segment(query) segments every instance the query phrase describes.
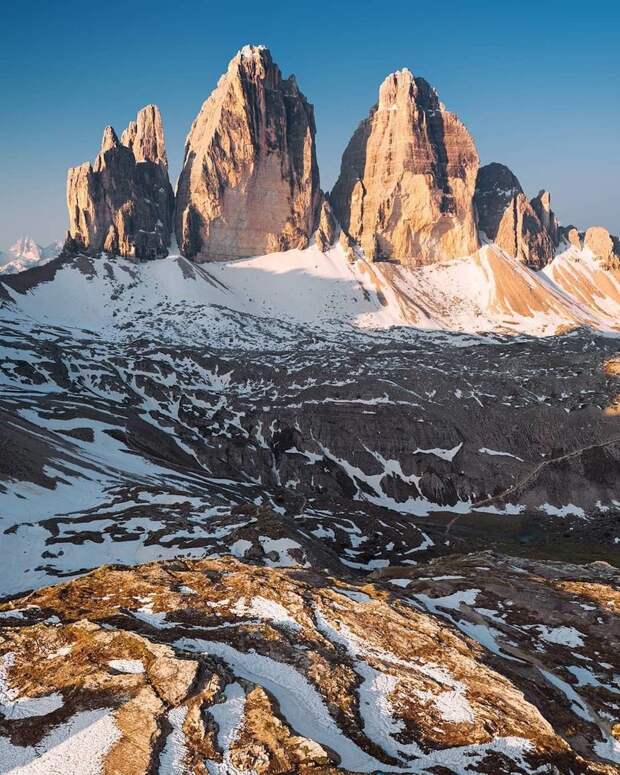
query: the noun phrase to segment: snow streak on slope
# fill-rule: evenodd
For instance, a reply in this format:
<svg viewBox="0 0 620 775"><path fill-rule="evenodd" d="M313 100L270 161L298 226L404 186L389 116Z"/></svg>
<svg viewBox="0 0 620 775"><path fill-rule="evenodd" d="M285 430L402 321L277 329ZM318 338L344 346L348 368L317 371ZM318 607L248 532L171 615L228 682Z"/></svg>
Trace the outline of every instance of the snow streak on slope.
<svg viewBox="0 0 620 775"><path fill-rule="evenodd" d="M554 286L548 276L532 271L521 262L491 245L484 247L471 257L415 268L389 264L374 264L370 270L379 280L381 290L390 308L399 310L403 320L421 328L443 329L473 333L491 331L539 336L548 336L583 325L602 330L617 330L620 313L620 297L617 291L606 296L607 305L604 310L577 302L579 286L566 290ZM614 281L611 276L605 280L612 289ZM599 269L600 277L610 274Z"/></svg>

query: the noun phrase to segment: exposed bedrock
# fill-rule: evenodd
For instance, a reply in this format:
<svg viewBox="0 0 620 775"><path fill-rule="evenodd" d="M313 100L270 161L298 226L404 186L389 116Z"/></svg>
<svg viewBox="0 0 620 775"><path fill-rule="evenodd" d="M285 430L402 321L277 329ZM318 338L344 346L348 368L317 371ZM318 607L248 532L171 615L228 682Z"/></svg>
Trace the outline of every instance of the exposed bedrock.
<svg viewBox="0 0 620 775"><path fill-rule="evenodd" d="M550 193L542 191L529 202L519 181L509 168L499 163L492 163L482 167L478 172L475 197L479 228L489 240L494 242L507 253L519 259L532 268L540 269L552 260L558 239L558 226L553 212L550 206Z"/></svg>

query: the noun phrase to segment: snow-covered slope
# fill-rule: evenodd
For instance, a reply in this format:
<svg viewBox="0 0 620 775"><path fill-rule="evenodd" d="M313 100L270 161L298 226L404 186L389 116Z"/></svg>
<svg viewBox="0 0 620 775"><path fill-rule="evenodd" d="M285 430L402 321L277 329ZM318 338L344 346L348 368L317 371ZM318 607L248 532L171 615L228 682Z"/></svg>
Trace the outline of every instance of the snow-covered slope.
<svg viewBox="0 0 620 775"><path fill-rule="evenodd" d="M122 259L65 257L0 280L0 462L0 554L6 558L4 590L14 592L106 562L132 562L189 553L234 551L252 539L228 516L232 507L263 504L280 516L297 520L268 538L303 544L314 531L334 545L333 563L366 570L415 561L410 557L444 544L446 528L435 516L532 512L537 517L575 519L616 509L620 419L614 412L617 391L608 375L615 369L615 340L583 331L572 336L522 337L497 334L547 334L598 319L545 275L535 274L488 245L471 258L413 270L389 263L349 262L338 246L323 255L316 247L233 262L196 265L179 256L138 264ZM434 517L421 527L413 520Z"/></svg>
<svg viewBox="0 0 620 775"><path fill-rule="evenodd" d="M553 335L583 325L600 330L616 330L620 313L620 303L610 298L608 313L615 307L616 314L600 314L600 310L582 305L543 275L530 269L494 246L489 244L470 257L413 269L390 264L375 264L371 269L374 276L380 279L380 288L390 307L399 310L404 321L422 328L434 328L475 333L491 331L539 336Z"/></svg>
<svg viewBox="0 0 620 775"><path fill-rule="evenodd" d="M579 307L587 315L593 316L604 325L617 330L620 319L620 270L604 269L587 247L581 251L571 246L556 257L543 271L544 275L572 301L577 303Z"/></svg>
<svg viewBox="0 0 620 775"><path fill-rule="evenodd" d="M280 335L289 326L318 327L322 332L346 329L383 330L398 327L470 333L492 332L546 336L584 325L607 331L617 330L620 317L620 295L617 277L595 266L591 259L567 253L557 258L544 274L534 272L493 246L486 246L471 257L413 269L390 263L349 262L338 244L323 255L316 246L237 261L197 265L178 255L139 265L123 259L84 258L53 264L45 276L22 275L18 281L8 282L9 292L20 310L32 318L67 326L99 330L116 338L154 328L169 338L177 333L199 339L239 335L239 329L277 329ZM239 314L251 321L240 325Z"/></svg>

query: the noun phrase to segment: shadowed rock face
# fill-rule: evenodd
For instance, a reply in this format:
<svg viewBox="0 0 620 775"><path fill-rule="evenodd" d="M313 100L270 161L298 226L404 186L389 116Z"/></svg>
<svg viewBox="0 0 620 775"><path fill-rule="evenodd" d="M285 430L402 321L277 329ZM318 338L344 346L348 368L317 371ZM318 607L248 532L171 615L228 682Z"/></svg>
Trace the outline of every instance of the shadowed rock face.
<svg viewBox="0 0 620 775"><path fill-rule="evenodd" d="M360 244L366 255L373 260L396 259L416 265L469 254L477 249L478 244L472 200L479 161L473 140L462 123L440 103L435 90L423 79L414 77L409 70L405 69L389 75L380 87L379 100L356 130L343 155L340 174L330 197L336 216L345 231Z"/></svg>
<svg viewBox="0 0 620 775"><path fill-rule="evenodd" d="M103 252L146 260L167 255L172 227L174 196L169 180L161 116L156 106L150 105L139 111L136 122L131 122L119 140L113 128L109 126L104 130L101 149L93 165L88 162L69 170L67 181L67 204L69 212L69 228L65 249L71 252L82 252L93 255Z"/></svg>
<svg viewBox="0 0 620 775"><path fill-rule="evenodd" d="M298 88L293 75L284 81L268 50L261 46L246 46L233 58L215 90L204 104L191 129L186 142L184 166L179 179L177 195L176 232L179 245L184 255L200 261L245 257L306 246L316 227L320 200L319 177L315 148L315 129L313 109Z"/></svg>
<svg viewBox="0 0 620 775"><path fill-rule="evenodd" d="M476 185L475 202L478 215L479 229L491 240L508 253L535 269L541 268L552 260L558 239L558 229L554 214L550 207L550 194L543 190L529 203L516 176L504 165L492 162L479 170Z"/></svg>

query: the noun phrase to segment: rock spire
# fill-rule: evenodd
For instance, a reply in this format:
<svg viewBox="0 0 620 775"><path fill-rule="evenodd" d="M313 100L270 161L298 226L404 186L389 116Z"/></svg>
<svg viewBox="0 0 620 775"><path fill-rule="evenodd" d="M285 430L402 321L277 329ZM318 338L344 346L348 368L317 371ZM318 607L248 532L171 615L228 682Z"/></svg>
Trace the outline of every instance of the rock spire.
<svg viewBox="0 0 620 775"><path fill-rule="evenodd" d="M474 142L466 128L454 114L447 111L428 82L404 69L389 75L381 85L378 102L358 127L343 154L340 175L329 198L335 214L346 233L361 246L366 256L373 260L396 259L409 264L426 264L472 253L478 248L478 240L472 199L479 162Z"/></svg>
<svg viewBox="0 0 620 775"><path fill-rule="evenodd" d="M169 180L161 116L156 106L150 105L141 110L123 133L120 140L111 125L105 128L99 153L92 164L88 162L69 170L67 181L67 203L69 214L69 228L65 249L74 252L83 252L93 255L103 252L139 259L149 259L167 255L172 227L174 196Z"/></svg>
<svg viewBox="0 0 620 775"><path fill-rule="evenodd" d="M179 246L184 255L199 261L232 259L307 246L318 222L320 202L319 174L316 160L314 110L299 89L294 77L283 78L269 51L264 46L245 46L233 59L213 92L203 105L187 137L184 162L177 189L176 233Z"/></svg>

